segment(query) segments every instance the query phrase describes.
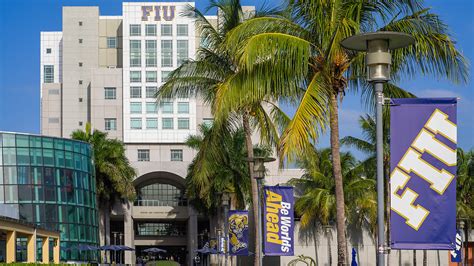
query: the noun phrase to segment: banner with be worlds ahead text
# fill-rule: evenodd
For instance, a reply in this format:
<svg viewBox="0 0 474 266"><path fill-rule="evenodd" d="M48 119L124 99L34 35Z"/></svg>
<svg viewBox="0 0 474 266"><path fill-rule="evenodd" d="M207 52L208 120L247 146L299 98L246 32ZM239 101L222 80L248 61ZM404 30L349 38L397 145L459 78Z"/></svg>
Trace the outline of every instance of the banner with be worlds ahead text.
<svg viewBox="0 0 474 266"><path fill-rule="evenodd" d="M453 98L415 99L391 99L390 142L390 155L391 167L390 182L391 204L391 249L439 249L452 250L455 246L456 224L456 156L457 131L456 110L457 100Z"/></svg>
<svg viewBox="0 0 474 266"><path fill-rule="evenodd" d="M264 241L264 254L272 256L294 256L294 202L293 187L277 186L265 186L264 191L264 209L263 213Z"/></svg>

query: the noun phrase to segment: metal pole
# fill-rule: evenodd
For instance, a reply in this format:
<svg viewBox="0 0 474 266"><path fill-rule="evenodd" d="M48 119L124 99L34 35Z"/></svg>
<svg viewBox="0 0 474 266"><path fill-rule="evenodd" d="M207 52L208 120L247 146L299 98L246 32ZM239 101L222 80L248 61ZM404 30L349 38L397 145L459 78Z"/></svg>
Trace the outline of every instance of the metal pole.
<svg viewBox="0 0 474 266"><path fill-rule="evenodd" d="M258 231L260 242L261 240L259 247L260 247L258 251L259 253L259 265L262 266L263 266L263 243L262 220L262 198L261 185L262 179L260 178L257 179L258 200L258 206L257 215L259 220L258 225Z"/></svg>
<svg viewBox="0 0 474 266"><path fill-rule="evenodd" d="M385 259L384 255L385 243L384 236L385 232L384 223L384 188L383 165L383 120L382 116L383 98L383 82L375 82L376 112L376 152L377 174L377 211L378 233L378 266L385 266Z"/></svg>
<svg viewBox="0 0 474 266"><path fill-rule="evenodd" d="M228 238L229 233L228 228L228 219L229 205L225 204L227 205L224 205L224 238L225 246L224 244L225 260L225 264L223 265L227 266L228 264L228 245L229 247Z"/></svg>

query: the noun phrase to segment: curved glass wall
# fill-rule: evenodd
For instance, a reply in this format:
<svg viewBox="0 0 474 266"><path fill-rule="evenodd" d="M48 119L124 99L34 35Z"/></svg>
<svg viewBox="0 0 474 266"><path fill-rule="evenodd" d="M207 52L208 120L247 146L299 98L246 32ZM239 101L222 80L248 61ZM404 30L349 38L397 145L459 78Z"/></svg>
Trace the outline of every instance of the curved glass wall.
<svg viewBox="0 0 474 266"><path fill-rule="evenodd" d="M187 201L184 194L184 190L182 190L172 185L168 184L159 183L155 183L139 188L137 191L137 199L135 202L135 206L186 206Z"/></svg>
<svg viewBox="0 0 474 266"><path fill-rule="evenodd" d="M18 211L20 219L54 230L59 230L61 239L61 260L95 260L97 256L96 252L78 250L77 246L81 244L97 246L99 242L98 235L98 219L94 170L91 157L91 147L86 143L66 139L0 132L0 204L7 204L13 207Z"/></svg>

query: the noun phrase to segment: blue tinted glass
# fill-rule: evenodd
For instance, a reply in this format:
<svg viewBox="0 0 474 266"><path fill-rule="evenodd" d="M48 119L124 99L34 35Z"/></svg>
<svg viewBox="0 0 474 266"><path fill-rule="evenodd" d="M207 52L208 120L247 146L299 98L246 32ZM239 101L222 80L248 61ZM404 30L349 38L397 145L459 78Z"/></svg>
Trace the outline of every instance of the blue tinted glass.
<svg viewBox="0 0 474 266"><path fill-rule="evenodd" d="M17 148L17 164L20 165L29 165L30 163L29 149L27 148Z"/></svg>
<svg viewBox="0 0 474 266"><path fill-rule="evenodd" d="M54 170L53 168L45 167L44 170L44 184L47 186L51 186L55 185L55 179Z"/></svg>
<svg viewBox="0 0 474 266"><path fill-rule="evenodd" d="M43 138L43 148L53 149L53 139L51 138Z"/></svg>
<svg viewBox="0 0 474 266"><path fill-rule="evenodd" d="M64 168L65 166L65 164L64 151L56 150L55 151L55 166L58 167Z"/></svg>
<svg viewBox="0 0 474 266"><path fill-rule="evenodd" d="M73 151L73 142L68 140L65 140L64 143L64 147L66 151Z"/></svg>
<svg viewBox="0 0 474 266"><path fill-rule="evenodd" d="M60 139L54 139L55 149L63 150L64 148L64 140Z"/></svg>
<svg viewBox="0 0 474 266"><path fill-rule="evenodd" d="M74 152L79 153L80 153L81 148L80 146L80 142L74 142L73 144L73 148Z"/></svg>
<svg viewBox="0 0 474 266"><path fill-rule="evenodd" d="M16 135L16 146L19 147L28 147L29 145L29 137L26 135Z"/></svg>
<svg viewBox="0 0 474 266"><path fill-rule="evenodd" d="M29 140L30 142L30 147L39 148L41 148L41 137L34 136L30 136Z"/></svg>
<svg viewBox="0 0 474 266"><path fill-rule="evenodd" d="M31 165L38 165L38 166L42 165L43 161L42 160L42 149L30 149L30 161Z"/></svg>
<svg viewBox="0 0 474 266"><path fill-rule="evenodd" d="M14 147L16 146L15 141L15 135L11 134L4 133L3 135L3 139L2 144L3 142L3 147Z"/></svg>
<svg viewBox="0 0 474 266"><path fill-rule="evenodd" d="M71 152L65 152L65 167L68 168L73 168L74 164L73 166L73 153Z"/></svg>
<svg viewBox="0 0 474 266"><path fill-rule="evenodd" d="M74 169L79 170L83 169L82 168L82 164L81 155L77 153L74 153Z"/></svg>
<svg viewBox="0 0 474 266"><path fill-rule="evenodd" d="M18 184L32 184L33 182L30 170L31 169L27 166L18 166L17 171Z"/></svg>
<svg viewBox="0 0 474 266"><path fill-rule="evenodd" d="M34 192L33 201L40 203L44 202L44 191L43 186L35 186L34 188Z"/></svg>
<svg viewBox="0 0 474 266"><path fill-rule="evenodd" d="M46 166L54 166L54 154L52 149L43 149L43 164Z"/></svg>
<svg viewBox="0 0 474 266"><path fill-rule="evenodd" d="M16 149L14 148L3 148L3 164L6 165L16 165Z"/></svg>
<svg viewBox="0 0 474 266"><path fill-rule="evenodd" d="M4 167L3 166L4 174L4 184L17 184L17 167L13 166L8 166Z"/></svg>

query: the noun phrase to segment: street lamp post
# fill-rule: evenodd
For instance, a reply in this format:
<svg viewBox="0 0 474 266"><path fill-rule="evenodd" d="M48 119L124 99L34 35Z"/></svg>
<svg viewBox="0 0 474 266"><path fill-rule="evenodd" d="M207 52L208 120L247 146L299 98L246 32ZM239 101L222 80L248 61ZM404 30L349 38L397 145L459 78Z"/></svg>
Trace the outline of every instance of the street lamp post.
<svg viewBox="0 0 474 266"><path fill-rule="evenodd" d="M386 250L384 236L385 232L384 223L384 190L383 167L383 133L382 108L384 99L383 92L383 84L390 80L391 55L390 51L398 48L402 48L411 45L415 43L414 38L407 34L396 32L381 31L381 32L366 33L349 37L342 41L341 45L347 49L358 51L366 51L367 81L374 83L376 107L376 151L377 173L377 206L378 242L378 265L383 266L385 259L384 254Z"/></svg>
<svg viewBox="0 0 474 266"><path fill-rule="evenodd" d="M260 260L259 262L259 266L263 266L263 233L262 220L263 222L262 213L262 183L265 177L265 168L264 163L269 162L275 161L275 158L265 157L254 157L248 159L254 163L253 167L254 177L257 181L258 201L257 216L259 220L257 226L258 230L259 238L261 242L259 246L260 247L258 251Z"/></svg>
<svg viewBox="0 0 474 266"><path fill-rule="evenodd" d="M228 244L229 246L228 239L229 234L228 223L229 202L230 197L228 192L223 192L222 197L222 203L224 210L224 243L225 265L227 266L228 264Z"/></svg>

